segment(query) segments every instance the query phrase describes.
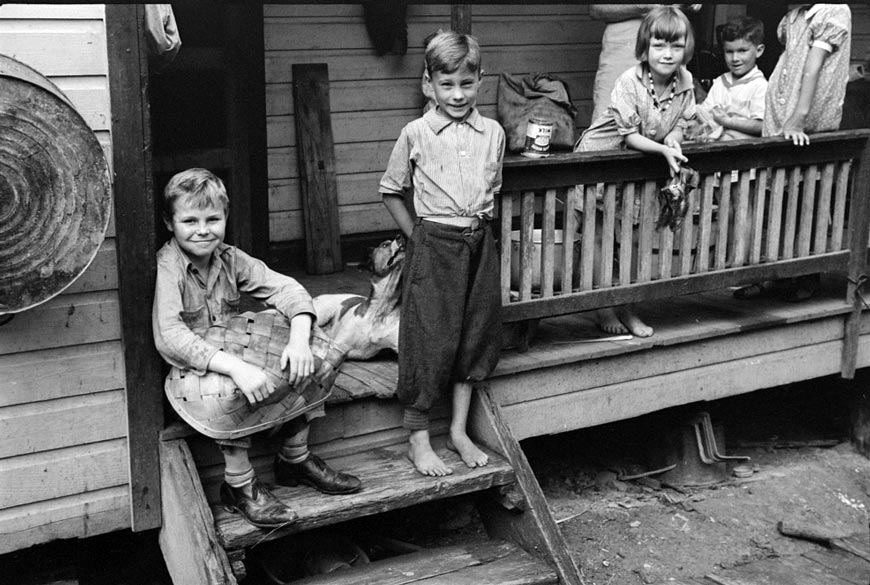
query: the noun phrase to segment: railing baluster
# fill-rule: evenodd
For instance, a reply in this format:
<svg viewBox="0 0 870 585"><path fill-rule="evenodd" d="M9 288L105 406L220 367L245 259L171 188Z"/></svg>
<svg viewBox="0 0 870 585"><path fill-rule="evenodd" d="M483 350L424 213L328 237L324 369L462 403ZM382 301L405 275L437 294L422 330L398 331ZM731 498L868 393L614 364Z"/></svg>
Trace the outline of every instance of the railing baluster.
<svg viewBox="0 0 870 585"><path fill-rule="evenodd" d="M836 175L836 181L834 210L832 224L831 249L833 251L841 250L843 246L843 240L845 220L845 213L850 171L851 170L852 161L846 161L839 164Z"/></svg>
<svg viewBox="0 0 870 585"><path fill-rule="evenodd" d="M691 273L693 256L697 251L693 252L694 219L696 215L698 196L698 190L691 190L687 197L688 212L680 228L680 275L687 275Z"/></svg>
<svg viewBox="0 0 870 585"><path fill-rule="evenodd" d="M804 257L809 256L812 242L812 227L814 223L815 200L818 171L818 165L809 165L804 176L800 219L798 237L797 241L798 257Z"/></svg>
<svg viewBox="0 0 870 585"><path fill-rule="evenodd" d="M726 267L728 247L728 239L729 223L731 204L731 172L722 172L720 176L719 199L717 217L717 224L718 228L715 245L714 270L721 270Z"/></svg>
<svg viewBox="0 0 870 585"><path fill-rule="evenodd" d="M567 241L572 245L563 245L562 264L562 277L561 290L562 294L568 294L572 291L574 256L574 248L573 243L576 230L576 220L575 211L578 200L577 189L572 186L567 188L565 195L565 199L563 217L563 243L568 237Z"/></svg>
<svg viewBox="0 0 870 585"><path fill-rule="evenodd" d="M501 274L500 275L502 304L510 303L511 273L512 239L513 193L501 193L499 197L500 205L499 213L500 223L500 250L501 252L500 263Z"/></svg>
<svg viewBox="0 0 870 585"><path fill-rule="evenodd" d="M788 196L786 202L786 216L785 227L783 236L782 259L790 259L794 257L795 249L795 239L797 216L797 211L800 201L800 188L802 175L800 167L796 166L790 169L788 185Z"/></svg>
<svg viewBox="0 0 870 585"><path fill-rule="evenodd" d="M599 286L603 288L612 286L613 276L613 264L615 233L616 195L616 185L613 183L608 183L605 188L604 201L604 208L601 239L602 240L600 264Z"/></svg>
<svg viewBox="0 0 870 585"><path fill-rule="evenodd" d="M533 241L535 193L531 191L521 193L521 218L520 241L520 277L519 300L528 300L532 298L532 289L533 267L535 248Z"/></svg>
<svg viewBox="0 0 870 585"><path fill-rule="evenodd" d="M646 282L651 280L652 272L652 245L655 225L657 218L657 183L653 180L644 181L641 203L641 211L639 221L638 268L638 282Z"/></svg>
<svg viewBox="0 0 870 585"><path fill-rule="evenodd" d="M663 280L671 278L672 262L674 235L670 228L666 226L660 230L658 260L659 267L658 278Z"/></svg>
<svg viewBox="0 0 870 585"><path fill-rule="evenodd" d="M815 235L812 253L817 254L823 253L827 251L828 236L828 227L831 223L831 203L835 163L826 163L822 170L818 203L815 221Z"/></svg>
<svg viewBox="0 0 870 585"><path fill-rule="evenodd" d="M736 192L737 198L735 205L734 226L733 230L734 238L732 266L736 267L741 266L746 262L746 258L750 233L749 211L750 205L750 176L751 174L749 170L739 171L738 188Z"/></svg>
<svg viewBox="0 0 870 585"><path fill-rule="evenodd" d="M698 244L697 243L698 251L697 273L707 272L710 266L709 253L710 243L712 235L712 223L713 197L716 175L712 173L703 177L700 210Z"/></svg>
<svg viewBox="0 0 870 585"><path fill-rule="evenodd" d="M620 233L619 270L619 285L629 285L632 282L631 271L634 241L633 243L634 223L634 204L636 188L636 184L632 182L624 183L621 198Z"/></svg>
<svg viewBox="0 0 870 585"><path fill-rule="evenodd" d="M580 290L591 290L593 283L594 250L595 236L596 202L598 186L595 184L585 185L584 194L584 207L581 250L580 271Z"/></svg>
<svg viewBox="0 0 870 585"><path fill-rule="evenodd" d="M764 231L764 216L766 204L766 194L768 177L769 173L767 168L759 168L757 172L755 183L751 231L750 256L749 262L753 265L758 265L761 261L761 257L762 243Z"/></svg>
<svg viewBox="0 0 870 585"><path fill-rule="evenodd" d="M555 228L556 189L547 189L544 196L542 215L541 260L541 276L540 293L542 297L553 297L554 283ZM567 244L571 239L569 234L563 234L563 246Z"/></svg>
<svg viewBox="0 0 870 585"><path fill-rule="evenodd" d="M776 261L779 257L781 228L782 220L782 212L784 201L786 169L782 168L775 168L773 178L769 203L767 238L767 243L766 262Z"/></svg>

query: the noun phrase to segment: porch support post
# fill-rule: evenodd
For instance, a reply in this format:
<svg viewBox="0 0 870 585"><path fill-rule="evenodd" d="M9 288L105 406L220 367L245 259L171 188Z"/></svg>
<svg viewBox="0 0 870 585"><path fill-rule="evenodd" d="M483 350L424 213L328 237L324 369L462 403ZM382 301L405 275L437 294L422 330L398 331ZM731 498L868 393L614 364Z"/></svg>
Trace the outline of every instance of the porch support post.
<svg viewBox="0 0 870 585"><path fill-rule="evenodd" d="M845 378L851 378L855 376L863 304L861 285L867 277L867 252L870 215L870 165L870 141L865 141L852 176L849 221L850 252L848 270L848 280L846 302L852 304L852 311L846 316L843 349L841 361L841 375Z"/></svg>
<svg viewBox="0 0 870 585"><path fill-rule="evenodd" d="M144 31L144 5L106 4L105 9L112 122L112 143L114 202L122 331L125 363L130 487L131 522L134 532L155 528L161 524L161 506L158 434L163 424L162 399L162 362L154 347L151 324L151 309L156 271L156 217L153 193L150 124L147 96L148 65Z"/></svg>
<svg viewBox="0 0 870 585"><path fill-rule="evenodd" d="M461 34L471 34L472 30L472 9L471 5L463 4L461 5L451 5L451 28L452 30Z"/></svg>

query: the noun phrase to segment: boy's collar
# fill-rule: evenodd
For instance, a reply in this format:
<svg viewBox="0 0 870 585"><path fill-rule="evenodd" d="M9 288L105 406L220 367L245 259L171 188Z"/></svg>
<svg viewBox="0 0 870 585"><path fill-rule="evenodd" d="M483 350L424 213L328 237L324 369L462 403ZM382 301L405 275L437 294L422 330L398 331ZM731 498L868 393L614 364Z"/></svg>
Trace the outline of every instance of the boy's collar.
<svg viewBox="0 0 870 585"><path fill-rule="evenodd" d="M175 237L172 237L169 241L170 248L174 249L180 261L187 271L193 264L189 257L186 255L180 247ZM231 247L227 244L223 242L218 245L218 246L213 254L212 259L216 257L222 257L225 252Z"/></svg>
<svg viewBox="0 0 870 585"><path fill-rule="evenodd" d="M690 90L694 90L693 79L691 74L683 64L676 70L677 81L675 89L675 93L681 93ZM635 67L635 74L640 81L646 86L646 72L648 68L644 63L638 63Z"/></svg>
<svg viewBox="0 0 870 585"><path fill-rule="evenodd" d="M459 123L442 113L437 106L427 111L423 117L434 132L438 134L452 123ZM481 122L481 116L476 107L472 107L471 111L464 121L467 124L473 129L479 132L483 132L483 126Z"/></svg>
<svg viewBox="0 0 870 585"><path fill-rule="evenodd" d="M763 76L763 74L756 65L742 77L735 79L733 75L730 71L726 72L723 78L723 82L726 87L730 87L747 83L755 79L759 76Z"/></svg>

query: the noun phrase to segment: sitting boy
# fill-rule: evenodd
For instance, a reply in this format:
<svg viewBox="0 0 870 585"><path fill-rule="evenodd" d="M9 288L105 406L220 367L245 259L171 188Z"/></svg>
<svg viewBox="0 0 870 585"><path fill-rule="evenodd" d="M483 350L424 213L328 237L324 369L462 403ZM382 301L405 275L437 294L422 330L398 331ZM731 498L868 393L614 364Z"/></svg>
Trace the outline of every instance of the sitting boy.
<svg viewBox="0 0 870 585"><path fill-rule="evenodd" d="M724 25L721 35L726 66L729 71L716 78L703 103L698 107L699 117L705 119L713 129L707 140L732 140L761 136L765 107L765 96L768 82L755 63L764 51L764 32L763 23L755 18L743 16L731 20Z"/></svg>
<svg viewBox="0 0 870 585"><path fill-rule="evenodd" d="M263 408L277 389L264 370L232 354L205 338L208 328L226 323L237 314L241 290L262 301L290 320L289 341L280 356L280 367L286 374L290 385L303 384L314 372L314 358L308 343L315 314L311 297L296 280L271 270L261 261L224 242L227 221L228 199L223 182L208 170L193 168L174 175L164 190L164 222L173 236L157 253L157 279L152 313L155 344L159 353L170 364L190 375L201 376L213 371L229 377L248 402L237 401L271 418L258 424L258 429L280 426L288 413ZM273 495L257 478L248 456L251 440L243 428L231 437L216 439L225 460L224 482L220 491L223 504L240 514L253 525L266 528L286 525L296 520L297 514ZM358 478L332 470L319 458L308 451L309 420L324 415L321 406L291 420L281 429L285 438L275 461L276 482L286 485L304 483L330 495L358 492L362 486Z"/></svg>

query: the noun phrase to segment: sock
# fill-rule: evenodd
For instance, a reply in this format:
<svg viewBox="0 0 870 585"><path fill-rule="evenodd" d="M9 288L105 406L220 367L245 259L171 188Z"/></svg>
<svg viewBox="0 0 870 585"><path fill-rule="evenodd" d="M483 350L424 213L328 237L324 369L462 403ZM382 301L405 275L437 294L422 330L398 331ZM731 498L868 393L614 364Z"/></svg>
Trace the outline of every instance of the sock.
<svg viewBox="0 0 870 585"><path fill-rule="evenodd" d="M234 488L239 488L248 485L253 481L255 474L253 467L249 467L246 471L240 472L231 472L225 469L224 476L225 482L230 486Z"/></svg>

